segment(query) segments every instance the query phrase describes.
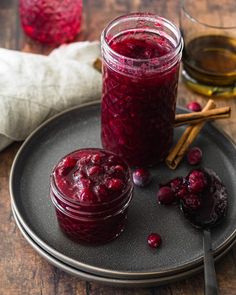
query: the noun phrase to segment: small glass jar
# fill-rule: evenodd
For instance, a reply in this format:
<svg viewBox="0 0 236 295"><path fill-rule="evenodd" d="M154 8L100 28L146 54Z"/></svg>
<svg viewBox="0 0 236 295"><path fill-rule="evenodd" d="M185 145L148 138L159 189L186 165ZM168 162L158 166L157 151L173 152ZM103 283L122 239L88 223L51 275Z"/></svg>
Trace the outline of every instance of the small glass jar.
<svg viewBox="0 0 236 295"><path fill-rule="evenodd" d="M52 172L50 184L50 196L55 208L59 226L66 235L77 242L83 242L89 244L100 244L108 242L119 236L125 227L129 205L132 198L133 188L130 169L126 163L119 157L109 152L99 149L81 149L70 154L61 159Z"/></svg>
<svg viewBox="0 0 236 295"><path fill-rule="evenodd" d="M172 144L173 134L173 125L175 116L176 100L178 82L179 66L182 54L183 43L179 29L171 22L158 16L146 13L136 13L119 17L110 23L102 33L101 42L103 61L103 82L101 130L102 147L123 157L132 166L147 166L156 164L165 158Z"/></svg>
<svg viewBox="0 0 236 295"><path fill-rule="evenodd" d="M82 9L82 0L20 0L19 5L19 10L21 19L21 23L24 30L26 34L32 38L37 40L43 43L59 45L73 40L79 32L81 27Z"/></svg>

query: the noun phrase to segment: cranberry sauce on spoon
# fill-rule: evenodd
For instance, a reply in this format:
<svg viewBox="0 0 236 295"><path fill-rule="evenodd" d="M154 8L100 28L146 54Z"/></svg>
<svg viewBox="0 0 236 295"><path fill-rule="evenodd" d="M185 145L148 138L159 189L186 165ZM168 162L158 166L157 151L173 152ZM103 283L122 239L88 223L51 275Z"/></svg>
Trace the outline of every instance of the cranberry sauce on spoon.
<svg viewBox="0 0 236 295"><path fill-rule="evenodd" d="M169 181L168 183L160 187L157 196L159 204L168 205L175 203L179 204L186 219L190 221L193 226L199 229L202 229L203 237L204 261L205 291L205 295L214 295L218 294L218 290L214 264L211 236L211 228L219 224L223 219L226 216L228 204L228 200L226 188L221 180L213 170L209 169L196 169L191 171L186 177L178 177Z"/></svg>
<svg viewBox="0 0 236 295"><path fill-rule="evenodd" d="M195 170L189 173L189 174L186 178L186 184L188 188L189 193L181 201L181 208L185 216L195 227L200 228L210 228L216 226L225 216L227 212L228 201L227 196L227 192L225 187L221 180L213 170L209 169L203 169L199 170Z"/></svg>

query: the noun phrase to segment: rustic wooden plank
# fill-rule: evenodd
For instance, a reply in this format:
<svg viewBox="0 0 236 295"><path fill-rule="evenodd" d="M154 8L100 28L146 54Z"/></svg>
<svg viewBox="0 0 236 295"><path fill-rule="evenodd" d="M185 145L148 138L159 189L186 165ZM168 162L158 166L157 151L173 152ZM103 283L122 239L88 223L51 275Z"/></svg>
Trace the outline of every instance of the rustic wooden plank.
<svg viewBox="0 0 236 295"><path fill-rule="evenodd" d="M172 295L170 287L167 286L165 287L162 286L153 288L117 288L106 286L101 285L93 283L94 284L89 283L89 288L88 290L90 295L106 295L110 294L115 295Z"/></svg>
<svg viewBox="0 0 236 295"><path fill-rule="evenodd" d="M115 288L98 284L82 281L52 266L39 256L25 241L18 230L11 214L10 199L8 188L8 182L10 169L14 156L20 145L21 144L15 144L0 153L0 237L1 238L0 249L1 256L0 263L0 294L9 295L42 294L49 295L53 294L66 295L111 295L109 294L122 295L136 294L145 295L190 295L194 294L198 295L203 294L204 280L202 274L197 275L192 278L164 286L153 288L140 289L134 288L129 289L125 288ZM130 11L150 11L167 17L178 23L178 1L172 0L168 1L160 0L86 0L84 3L84 16L82 30L76 40L98 40L102 30L108 22L119 15L124 14ZM0 46L5 48L18 49L38 53L46 54L51 51L51 47L44 46L24 36L20 26L17 10L18 0L0 0ZM221 294L230 295L236 294L236 245L216 266L217 275ZM232 108L232 119L221 121L217 123L220 126L230 135L236 139L236 102L232 98L226 101L222 99L217 99L217 105L222 106L229 104ZM178 103L183 106L190 100L196 100L203 104L208 100L186 89L180 82L178 97Z"/></svg>

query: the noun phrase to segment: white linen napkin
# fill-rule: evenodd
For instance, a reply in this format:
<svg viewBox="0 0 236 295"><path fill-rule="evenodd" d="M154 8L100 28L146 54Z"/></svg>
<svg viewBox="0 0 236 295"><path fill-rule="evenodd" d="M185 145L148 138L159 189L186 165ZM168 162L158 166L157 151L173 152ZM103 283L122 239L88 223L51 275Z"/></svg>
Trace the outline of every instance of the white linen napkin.
<svg viewBox="0 0 236 295"><path fill-rule="evenodd" d="M101 99L101 75L93 66L94 61L99 57L100 53L99 42L76 42L68 45L64 45L52 51L49 56L45 56L37 54L26 53L0 48L0 151L12 142L24 140L35 128L45 120L53 115L70 107L75 106L89 101Z"/></svg>

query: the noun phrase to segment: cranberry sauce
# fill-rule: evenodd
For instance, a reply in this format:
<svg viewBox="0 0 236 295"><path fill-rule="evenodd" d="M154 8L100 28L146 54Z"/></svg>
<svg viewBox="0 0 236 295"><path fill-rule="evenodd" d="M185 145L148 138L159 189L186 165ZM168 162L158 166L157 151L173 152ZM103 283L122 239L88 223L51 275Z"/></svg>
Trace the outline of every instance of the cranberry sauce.
<svg viewBox="0 0 236 295"><path fill-rule="evenodd" d="M106 151L99 149L82 149L65 156L55 167L51 177L51 197L56 209L59 224L62 230L74 240L86 242L91 244L108 242L118 236L124 229L127 216L128 206L131 200L133 188L130 171L126 163L118 156Z"/></svg>
<svg viewBox="0 0 236 295"><path fill-rule="evenodd" d="M57 44L61 44L65 42L72 41L80 30L81 23L82 9L82 0L30 0L20 0L19 8L21 19L22 26L26 34L31 37L39 41L44 43Z"/></svg>
<svg viewBox="0 0 236 295"><path fill-rule="evenodd" d="M164 159L171 147L173 134L173 125L175 114L176 99L179 67L179 58L171 62L168 58L176 50L175 46L164 34L147 31L147 29L141 30L130 30L113 37L108 36L105 40L106 44L111 52L109 57L105 48L103 52L104 59L103 68L102 122L102 130L101 135L103 147L123 157L131 166L147 166L155 164Z"/></svg>
<svg viewBox="0 0 236 295"><path fill-rule="evenodd" d="M193 176L191 181L191 175L196 174L196 170L190 173L187 178L187 182L190 184L197 181L202 182L197 184L197 188L202 187L199 192L193 192L192 196L190 195L182 200L181 204L181 208L186 218L196 227L203 228L207 228L212 227L218 224L226 214L228 205L227 194L226 188L220 179L213 170L207 169L200 171L204 174L204 179L198 180ZM195 200L192 200L194 196Z"/></svg>
<svg viewBox="0 0 236 295"><path fill-rule="evenodd" d="M179 177L172 180L160 188L158 195L158 199L159 203L167 205L174 203L179 203L182 210L185 216L195 227L202 228L208 228L217 225L225 216L227 212L228 201L226 188L220 179L212 169L197 169L192 171L185 177Z"/></svg>

